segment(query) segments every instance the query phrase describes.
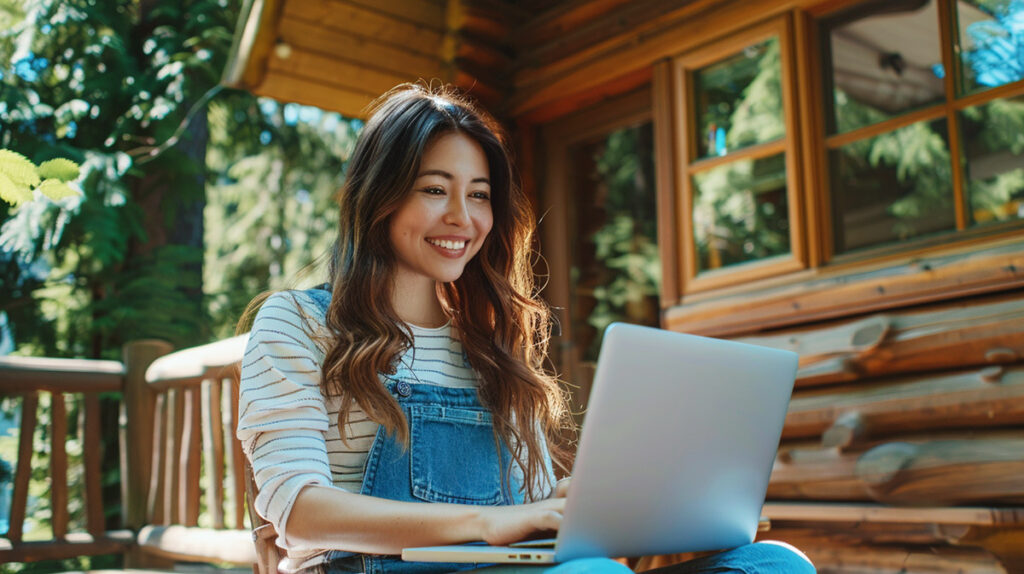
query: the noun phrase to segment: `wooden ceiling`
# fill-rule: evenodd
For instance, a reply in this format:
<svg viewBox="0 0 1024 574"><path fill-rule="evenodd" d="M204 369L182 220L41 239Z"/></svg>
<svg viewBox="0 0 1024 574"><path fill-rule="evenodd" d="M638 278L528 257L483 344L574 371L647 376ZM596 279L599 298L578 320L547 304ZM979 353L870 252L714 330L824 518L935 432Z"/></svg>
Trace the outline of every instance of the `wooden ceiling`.
<svg viewBox="0 0 1024 574"><path fill-rule="evenodd" d="M710 3L699 0L249 0L242 11L232 54L224 74L224 84L282 101L297 102L337 111L348 117L362 117L365 106L374 98L401 82L438 80L455 84L470 92L499 115L520 115L544 104L530 99L540 86L551 86L550 77L537 71L590 50L617 37L642 32L642 26L693 4ZM611 88L620 91L647 79L625 72L620 86Z"/></svg>

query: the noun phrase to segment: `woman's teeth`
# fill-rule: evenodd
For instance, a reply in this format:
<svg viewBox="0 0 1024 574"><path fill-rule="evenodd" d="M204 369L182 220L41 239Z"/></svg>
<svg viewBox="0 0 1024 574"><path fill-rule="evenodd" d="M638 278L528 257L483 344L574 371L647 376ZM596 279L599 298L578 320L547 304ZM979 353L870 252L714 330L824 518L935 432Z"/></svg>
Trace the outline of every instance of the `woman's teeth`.
<svg viewBox="0 0 1024 574"><path fill-rule="evenodd" d="M449 250L457 250L461 249L467 245L468 241L461 241L441 240L429 239L426 241L430 242L430 243Z"/></svg>

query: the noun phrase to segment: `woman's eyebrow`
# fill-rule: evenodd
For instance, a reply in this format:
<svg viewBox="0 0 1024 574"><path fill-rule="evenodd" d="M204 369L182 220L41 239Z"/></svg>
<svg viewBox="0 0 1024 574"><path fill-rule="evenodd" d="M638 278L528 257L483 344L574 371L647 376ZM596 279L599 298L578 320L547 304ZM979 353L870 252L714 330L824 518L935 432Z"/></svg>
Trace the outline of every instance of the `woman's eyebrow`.
<svg viewBox="0 0 1024 574"><path fill-rule="evenodd" d="M431 169L429 170L424 170L417 175L417 178L433 175L444 177L449 180L453 180L454 176L448 172L438 169ZM489 179L485 177L478 177L471 180L471 183L485 183L490 185Z"/></svg>

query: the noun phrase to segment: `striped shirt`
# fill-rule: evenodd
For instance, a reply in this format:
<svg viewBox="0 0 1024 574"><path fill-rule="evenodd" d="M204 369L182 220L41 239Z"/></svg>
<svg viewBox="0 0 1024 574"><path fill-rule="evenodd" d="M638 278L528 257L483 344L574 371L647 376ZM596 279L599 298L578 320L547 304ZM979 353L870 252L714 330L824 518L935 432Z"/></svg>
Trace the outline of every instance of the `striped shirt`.
<svg viewBox="0 0 1024 574"><path fill-rule="evenodd" d="M325 558L326 549L308 547L287 540L287 520L295 499L302 488L309 485L331 486L353 492L360 491L367 455L380 425L369 420L357 404L352 408L344 431L345 443L338 425L339 399L325 398L319 388L325 351L314 339L314 335L325 336L324 314L316 303L300 291L273 294L264 304L256 316L242 363L237 435L251 463L259 492L255 502L256 511L273 524L279 535L278 543L287 553L279 568L290 572L318 564ZM401 356L397 376L423 384L468 388L477 387L479 377L469 366L460 340L454 336L450 324L433 330L410 325L415 344Z"/></svg>

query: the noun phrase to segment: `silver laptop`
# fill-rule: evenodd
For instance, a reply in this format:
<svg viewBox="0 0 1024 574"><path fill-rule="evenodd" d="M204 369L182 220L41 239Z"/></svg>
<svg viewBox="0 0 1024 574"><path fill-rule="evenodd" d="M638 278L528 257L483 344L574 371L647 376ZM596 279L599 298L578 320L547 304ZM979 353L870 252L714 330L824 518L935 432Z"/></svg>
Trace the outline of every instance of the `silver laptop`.
<svg viewBox="0 0 1024 574"><path fill-rule="evenodd" d="M403 549L402 558L407 561L551 564L584 557L621 557L723 549L748 544L754 539L797 368L798 356L792 352L620 323L610 325L605 333L580 440L562 524L552 547L541 547L532 542L503 547L474 544Z"/></svg>

